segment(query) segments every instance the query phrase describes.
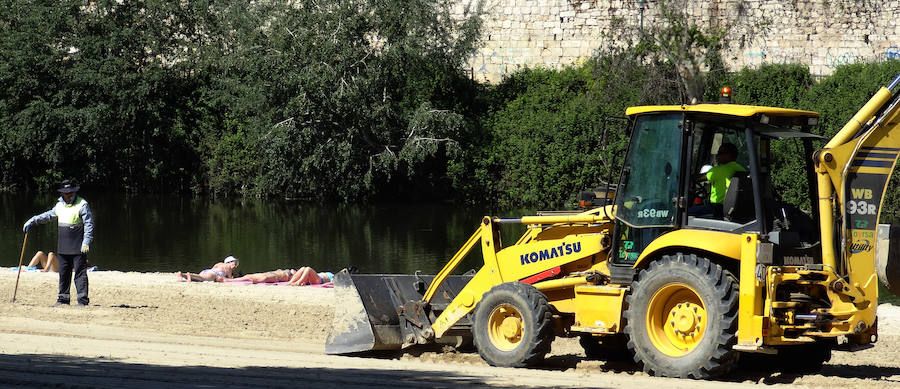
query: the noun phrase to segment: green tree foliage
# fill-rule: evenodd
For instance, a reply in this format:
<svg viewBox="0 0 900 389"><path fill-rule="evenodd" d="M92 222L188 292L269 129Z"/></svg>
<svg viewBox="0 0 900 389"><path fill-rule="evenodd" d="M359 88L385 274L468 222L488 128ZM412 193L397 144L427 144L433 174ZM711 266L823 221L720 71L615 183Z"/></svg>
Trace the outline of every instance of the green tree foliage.
<svg viewBox="0 0 900 389"><path fill-rule="evenodd" d="M803 107L822 113L822 122L817 128L824 137L829 138L836 134L871 97L880 87L885 86L895 77L900 74L900 61L893 60L885 62L847 65L837 68L832 76L824 79L812 86L802 101ZM895 168L884 199L884 205L882 209L883 222L894 222L900 218L900 173Z"/></svg>
<svg viewBox="0 0 900 389"><path fill-rule="evenodd" d="M0 187L49 187L63 176L74 176L84 182L113 189L139 190L200 191L314 198L378 198L406 192L407 186L423 178L437 183L419 186L424 194L448 188L447 169L470 134L464 118L472 114L478 85L465 76L462 65L476 47L479 25L476 17L459 21L449 17L449 1L435 0L247 2L238 0L174 2L160 0L22 1L0 0L0 113L6 126L0 130L0 152L4 165Z"/></svg>
<svg viewBox="0 0 900 389"><path fill-rule="evenodd" d="M519 79L511 82L526 84L526 90L499 110L488 117L485 122L493 138L484 154L484 169L492 173L488 177L501 205L510 205L518 202L543 205L566 198L578 188L585 188L595 179L599 172L598 150L600 138L598 127L598 106L589 101L590 68L585 67L556 71L539 69L522 72L512 76ZM581 169L593 170L587 174L579 174Z"/></svg>
<svg viewBox="0 0 900 389"><path fill-rule="evenodd" d="M900 73L900 60L886 62L853 64L837 68L834 74L815 83L806 67L798 64L780 65L764 65L755 70L745 69L731 77L729 81L734 87L736 103L774 106L810 110L821 114L819 125L813 130L827 140L835 135L869 99L879 89ZM806 210L810 209L805 175L806 163L812 156L805 154L799 142L794 140L773 141L773 167L772 178L773 184L785 201L799 205ZM900 177L895 171L884 200L883 216L887 222L897 220L900 212ZM816 147L824 147L824 141L815 142Z"/></svg>
<svg viewBox="0 0 900 389"><path fill-rule="evenodd" d="M744 69L737 73L729 76L724 82L733 88L734 102L740 104L771 106L798 109L807 109L803 101L814 83L807 66L796 64L783 65L765 64L756 69ZM771 146L773 170L770 177L773 185L784 201L798 205L805 210L809 210L809 203L806 170L806 162L813 157L805 155L801 141L794 139L773 140Z"/></svg>
<svg viewBox="0 0 900 389"><path fill-rule="evenodd" d="M282 8L272 4L250 6L238 13L228 7L214 11L210 37L199 47L202 73L209 77L199 92L202 110L216 112L215 117L232 117L237 123L210 129L205 143L211 184L241 177L250 193L308 198L343 199L387 197L400 192L417 177L419 165L433 168L428 174L446 182L446 165L465 133L459 115L467 112L477 87L461 72L462 64L474 49L478 24L458 23L449 17L447 3L430 1L301 1ZM229 152L235 157L229 164L214 155ZM236 182L216 188L233 193ZM234 170L243 164L245 171Z"/></svg>
<svg viewBox="0 0 900 389"><path fill-rule="evenodd" d="M734 86L736 102L820 111L819 134L830 138L877 89L900 71L898 62L850 65L836 69L834 75L815 82L803 65L766 65L726 76L719 53L728 44L725 31L692 25L675 0L658 3L662 22L639 31L624 28L586 62L558 70L527 69L511 74L496 86L477 85L461 70L478 45L478 9L464 21L449 17L449 0L300 0L289 2L122 0L0 1L0 189L49 188L62 177L73 176L86 184L110 189L195 192L337 200L419 198L457 199L506 207L558 207L570 202L578 192L606 181L616 182L627 137L621 117L628 106L681 103L727 84ZM776 169L771 178L785 200L808 207L803 171L808 157L790 140L773 142ZM886 215L895 219L900 209L900 192L888 191Z"/></svg>
<svg viewBox="0 0 900 389"><path fill-rule="evenodd" d="M620 119L629 105L675 103L679 95L672 67L647 56L645 51L637 48L620 50L611 49L579 66L557 70L535 69L516 72L490 91L491 112L486 115L481 124L490 138L475 157L474 170L466 176L482 185L469 190L469 194L479 193L481 198L503 207L525 204L544 207L558 207L571 202L579 191L592 188L605 179L616 183L625 144L625 122Z"/></svg>
<svg viewBox="0 0 900 389"><path fill-rule="evenodd" d="M36 184L44 187L64 176L76 176L87 182L108 182L127 189L151 182L162 188L184 188L183 172L196 166L190 134L176 129L177 111L192 87L191 80L179 75L180 67L167 62L183 43L174 28L186 16L178 3L162 1L131 2L99 1L88 4L79 1L37 2L3 1L0 10L0 70L0 86L4 91L0 101L0 114L7 125L2 129L3 159L7 163L2 184L7 187Z"/></svg>

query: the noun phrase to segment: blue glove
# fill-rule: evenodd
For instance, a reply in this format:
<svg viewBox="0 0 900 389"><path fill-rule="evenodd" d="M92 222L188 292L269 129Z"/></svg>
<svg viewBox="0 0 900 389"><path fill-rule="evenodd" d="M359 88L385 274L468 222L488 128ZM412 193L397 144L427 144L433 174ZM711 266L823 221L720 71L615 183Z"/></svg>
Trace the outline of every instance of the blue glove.
<svg viewBox="0 0 900 389"><path fill-rule="evenodd" d="M32 223L31 225L30 221L28 222L26 222L23 226L23 232L27 233L31 227Z"/></svg>

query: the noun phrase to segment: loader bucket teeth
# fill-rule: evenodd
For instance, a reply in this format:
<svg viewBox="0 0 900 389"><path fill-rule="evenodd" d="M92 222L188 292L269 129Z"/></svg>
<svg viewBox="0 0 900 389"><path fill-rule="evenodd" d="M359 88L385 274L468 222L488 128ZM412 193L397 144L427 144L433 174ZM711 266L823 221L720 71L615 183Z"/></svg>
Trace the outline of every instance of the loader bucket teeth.
<svg viewBox="0 0 900 389"><path fill-rule="evenodd" d="M416 284L430 284L434 276L367 274L351 274L343 270L334 276L335 308L332 328L326 340L325 349L326 354L344 354L380 350L396 350L417 343L421 343L423 331L429 330L431 321L434 317L433 310L447 305L472 277L468 276L449 276L441 286L431 304L421 303L423 289ZM428 309L412 309L416 304L426 305Z"/></svg>

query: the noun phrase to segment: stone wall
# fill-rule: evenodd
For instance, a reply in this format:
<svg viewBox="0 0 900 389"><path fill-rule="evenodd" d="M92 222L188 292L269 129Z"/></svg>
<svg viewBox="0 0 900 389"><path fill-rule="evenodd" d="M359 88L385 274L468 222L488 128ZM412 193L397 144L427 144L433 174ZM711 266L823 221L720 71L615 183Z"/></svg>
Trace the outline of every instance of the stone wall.
<svg viewBox="0 0 900 389"><path fill-rule="evenodd" d="M900 59L900 0L739 0L681 1L673 0L668 2L682 8L699 26L725 28L728 32L729 47L723 56L730 71L766 63L802 63L808 65L813 75L828 75L839 65L856 62ZM558 67L579 62L591 56L602 45L616 44L610 32L621 32L623 28L637 31L642 24L646 30L658 22L658 0L481 0L484 12L483 45L469 62L472 77L481 81L496 82L505 74L524 67ZM454 15L464 15L467 9L474 7L479 0L455 0ZM625 26L611 27L617 21L623 22Z"/></svg>

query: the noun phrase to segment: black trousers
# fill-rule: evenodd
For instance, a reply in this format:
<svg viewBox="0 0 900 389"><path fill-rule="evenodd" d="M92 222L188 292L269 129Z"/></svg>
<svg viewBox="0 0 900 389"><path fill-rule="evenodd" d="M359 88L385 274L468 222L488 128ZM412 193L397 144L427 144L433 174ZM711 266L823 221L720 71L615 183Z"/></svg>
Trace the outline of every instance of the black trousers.
<svg viewBox="0 0 900 389"><path fill-rule="evenodd" d="M72 279L73 267L74 265L74 276L77 293L77 300L79 304L88 305L89 301L88 295L87 254L59 254L59 286L58 303L70 304L70 288Z"/></svg>

